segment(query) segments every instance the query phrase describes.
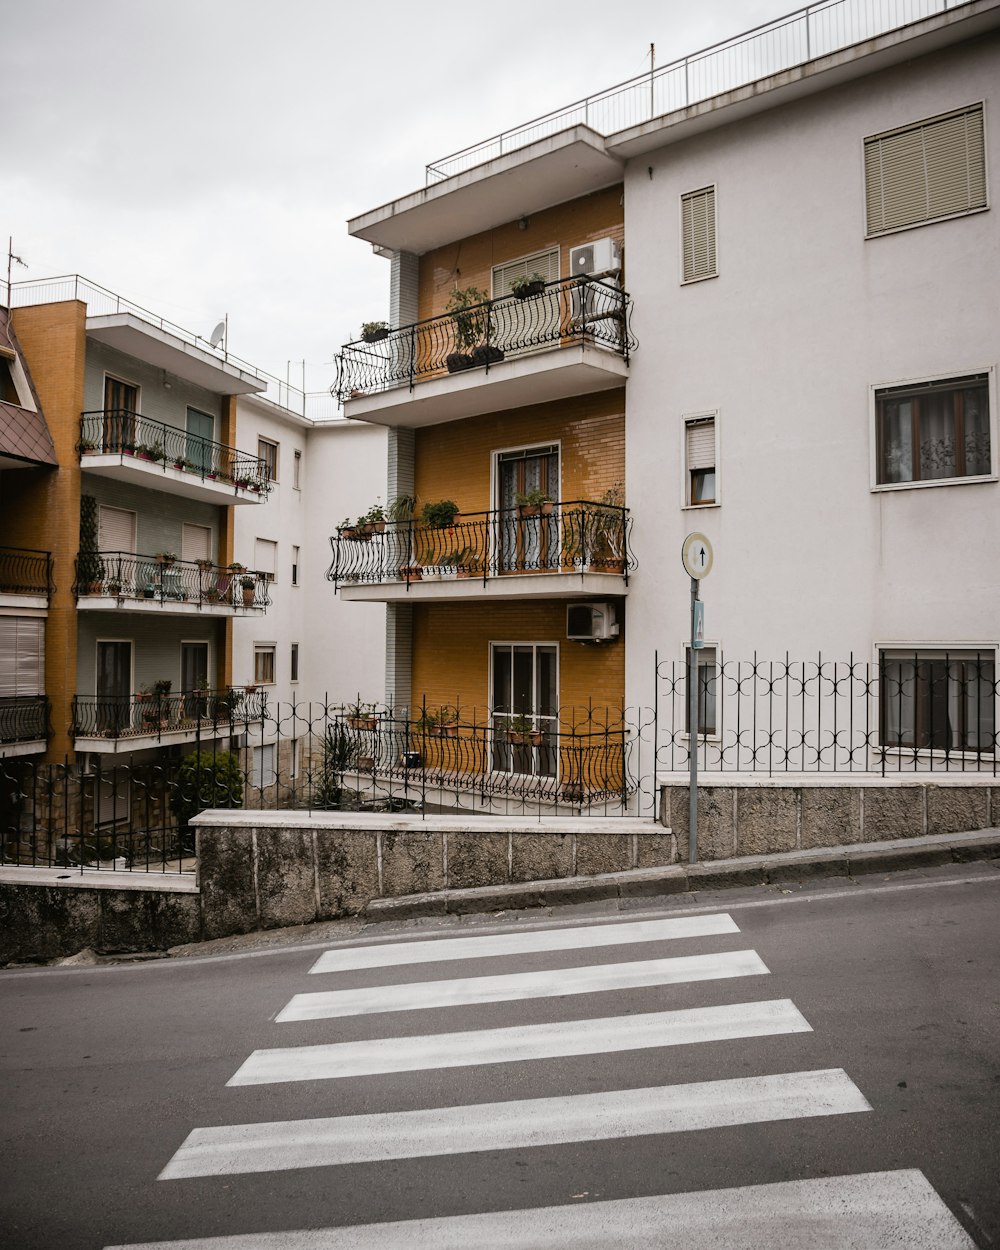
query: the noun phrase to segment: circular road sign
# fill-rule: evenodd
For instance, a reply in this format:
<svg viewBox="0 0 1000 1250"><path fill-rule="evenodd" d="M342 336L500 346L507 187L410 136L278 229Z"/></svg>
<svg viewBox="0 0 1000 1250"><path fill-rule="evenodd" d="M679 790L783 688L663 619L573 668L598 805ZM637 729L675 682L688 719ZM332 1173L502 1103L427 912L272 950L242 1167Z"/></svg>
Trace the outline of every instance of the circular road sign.
<svg viewBox="0 0 1000 1250"><path fill-rule="evenodd" d="M712 546L707 537L698 531L687 535L682 548L682 562L685 569L691 578L699 580L707 575L711 570L714 556Z"/></svg>

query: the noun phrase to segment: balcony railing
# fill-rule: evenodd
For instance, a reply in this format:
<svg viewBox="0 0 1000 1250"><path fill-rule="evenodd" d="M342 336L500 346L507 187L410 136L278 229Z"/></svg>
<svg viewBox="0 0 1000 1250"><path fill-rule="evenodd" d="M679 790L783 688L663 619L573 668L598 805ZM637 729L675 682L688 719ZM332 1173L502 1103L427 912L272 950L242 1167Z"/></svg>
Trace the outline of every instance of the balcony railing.
<svg viewBox="0 0 1000 1250"><path fill-rule="evenodd" d="M142 600L174 605L186 604L195 608L221 606L236 609L265 609L270 603L269 591L270 579L267 573L237 567L217 565L209 561L188 561L124 552L84 552L79 553L75 565L74 593L78 596L102 596L123 600Z"/></svg>
<svg viewBox="0 0 1000 1250"><path fill-rule="evenodd" d="M0 743L9 744L47 739L49 731L49 702L43 694L38 696L17 696L0 698Z"/></svg>
<svg viewBox="0 0 1000 1250"><path fill-rule="evenodd" d="M227 688L219 690L197 690L175 694L164 694L142 691L136 693L110 696L75 696L73 702L73 719L71 733L73 737L119 739L124 738L159 737L165 733L219 734L242 732L242 727L262 720L266 714L266 692L254 689Z"/></svg>
<svg viewBox="0 0 1000 1250"><path fill-rule="evenodd" d="M376 341L359 340L345 345L337 358L338 376L335 392L339 401L362 395L375 393L456 372L494 365L508 357L571 343L595 344L628 360L637 343L630 330L631 298L626 292L610 283L588 278L570 278L545 284L538 293L525 298L509 295L392 330Z"/></svg>
<svg viewBox="0 0 1000 1250"><path fill-rule="evenodd" d="M0 545L0 594L43 597L50 601L53 589L52 572L53 563L49 552L33 549L25 549Z"/></svg>
<svg viewBox="0 0 1000 1250"><path fill-rule="evenodd" d="M391 581L408 582L445 578L475 578L480 580L519 574L550 573L600 573L621 575L627 583L628 571L634 564L627 546L631 521L626 507L588 501L571 501L467 514L446 529L413 521L339 530L331 539L334 557L326 578L336 583L378 584Z"/></svg>
<svg viewBox="0 0 1000 1250"><path fill-rule="evenodd" d="M257 457L126 409L106 409L82 413L80 442L81 464L90 456L111 454L153 464L164 471L173 469L241 491L267 496L270 486L266 463Z"/></svg>

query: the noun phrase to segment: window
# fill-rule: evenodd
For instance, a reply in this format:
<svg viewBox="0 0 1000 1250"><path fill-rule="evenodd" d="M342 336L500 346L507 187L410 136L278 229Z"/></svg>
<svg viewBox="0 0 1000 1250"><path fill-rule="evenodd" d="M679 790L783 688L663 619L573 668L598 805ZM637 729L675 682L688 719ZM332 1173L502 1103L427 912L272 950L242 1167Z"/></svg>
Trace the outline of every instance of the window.
<svg viewBox="0 0 1000 1250"><path fill-rule="evenodd" d="M302 452L296 448L293 454L293 488L297 490L301 489L301 472Z"/></svg>
<svg viewBox="0 0 1000 1250"><path fill-rule="evenodd" d="M45 692L44 671L45 622L42 618L9 616L0 616L0 698L9 698L39 696Z"/></svg>
<svg viewBox="0 0 1000 1250"><path fill-rule="evenodd" d="M697 651L698 731L699 737L715 735L717 731L717 676L716 651L714 647L705 647ZM685 688L685 731L690 735L690 702ZM685 650L690 664L690 645Z"/></svg>
<svg viewBox="0 0 1000 1250"><path fill-rule="evenodd" d="M557 282L559 278L560 252L558 247L515 259L493 267L491 277L492 299L508 299L502 310L498 310L491 322L491 342L508 354L530 351L559 344L562 312L558 287L522 302L511 300L511 284L537 273L547 282Z"/></svg>
<svg viewBox="0 0 1000 1250"><path fill-rule="evenodd" d="M684 424L686 483L686 505L691 506L713 504L718 501L716 464L717 458L716 435L716 420L715 415L686 419Z"/></svg>
<svg viewBox="0 0 1000 1250"><path fill-rule="evenodd" d="M497 505L500 513L497 525L502 570L506 572L559 568L561 557L558 528L558 510L552 510L549 515L522 516L518 510L517 498L538 492L557 504L560 497L559 445L553 444L498 453L496 460Z"/></svg>
<svg viewBox="0 0 1000 1250"><path fill-rule="evenodd" d="M138 413L138 387L124 381L105 375L104 406L103 452L119 453L134 448L136 440L136 428Z"/></svg>
<svg viewBox="0 0 1000 1250"><path fill-rule="evenodd" d="M961 110L867 138L864 145L867 230L869 236L978 210L987 207L983 118L983 106L979 104Z"/></svg>
<svg viewBox="0 0 1000 1250"><path fill-rule="evenodd" d="M250 784L254 787L261 788L273 785L277 779L277 774L275 768L275 744L268 744L252 748Z"/></svg>
<svg viewBox="0 0 1000 1250"><path fill-rule="evenodd" d="M275 678L275 645L259 645L254 647L254 684L261 685L267 685L274 684Z"/></svg>
<svg viewBox="0 0 1000 1250"><path fill-rule="evenodd" d="M199 560L210 560L212 555L212 531L210 527L194 524L182 523L181 557L184 561L191 562Z"/></svg>
<svg viewBox="0 0 1000 1250"><path fill-rule="evenodd" d="M948 650L919 648L912 650L886 650L880 654L879 673L880 734L882 747L977 752L992 752L996 744L996 663L994 650Z"/></svg>
<svg viewBox="0 0 1000 1250"><path fill-rule="evenodd" d="M290 643L290 682L296 682L299 680L299 643Z"/></svg>
<svg viewBox="0 0 1000 1250"><path fill-rule="evenodd" d="M559 248L555 248L516 259L493 267L492 272L492 299L499 299L510 295L512 283L525 279L535 273L541 274L546 282L559 281Z"/></svg>
<svg viewBox="0 0 1000 1250"><path fill-rule="evenodd" d="M0 344L0 401L34 411L35 405L23 366L14 351Z"/></svg>
<svg viewBox="0 0 1000 1250"><path fill-rule="evenodd" d="M291 586L299 586L299 575L300 547L293 544L292 549L291 578Z"/></svg>
<svg viewBox="0 0 1000 1250"><path fill-rule="evenodd" d="M300 740L294 737L290 743L290 779L294 780L298 778L300 771Z"/></svg>
<svg viewBox="0 0 1000 1250"><path fill-rule="evenodd" d="M267 575L268 581L273 582L276 576L277 554L277 542L258 538L255 541L255 568L257 572Z"/></svg>
<svg viewBox="0 0 1000 1250"><path fill-rule="evenodd" d="M118 552L133 554L136 549L136 513L132 511L99 504L98 523L98 546L100 551L109 553Z"/></svg>
<svg viewBox="0 0 1000 1250"><path fill-rule="evenodd" d="M492 766L495 771L538 776L555 777L558 769L557 735L558 731L558 647L551 644L494 644L491 649L492 671L492 691L491 708L493 732Z"/></svg>
<svg viewBox="0 0 1000 1250"><path fill-rule="evenodd" d="M965 378L876 390L876 482L885 485L988 476L991 471L992 457L989 410L988 375L981 374Z"/></svg>
<svg viewBox="0 0 1000 1250"><path fill-rule="evenodd" d="M683 282L690 282L717 275L716 250L715 186L709 186L681 196Z"/></svg>
<svg viewBox="0 0 1000 1250"><path fill-rule="evenodd" d="M278 465L278 444L263 438L258 438L258 447L257 454L259 459L264 463L266 479L270 481L277 481Z"/></svg>

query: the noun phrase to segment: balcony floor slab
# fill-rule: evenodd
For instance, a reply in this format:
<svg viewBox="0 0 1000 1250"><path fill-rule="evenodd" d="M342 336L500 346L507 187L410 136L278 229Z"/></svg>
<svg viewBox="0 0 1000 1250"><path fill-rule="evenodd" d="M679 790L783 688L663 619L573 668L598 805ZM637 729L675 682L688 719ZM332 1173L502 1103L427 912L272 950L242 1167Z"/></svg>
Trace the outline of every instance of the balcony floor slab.
<svg viewBox="0 0 1000 1250"><path fill-rule="evenodd" d="M167 598L137 599L95 595L82 595L78 600L79 611L132 613L224 619L243 618L262 618L265 614L265 608L234 606L223 603L200 602Z"/></svg>
<svg viewBox="0 0 1000 1250"><path fill-rule="evenodd" d="M534 599L565 600L596 596L604 598L621 597L628 594L628 586L621 575L604 573L554 573L513 574L484 580L467 578L439 578L409 582L395 581L372 584L341 583L338 587L341 598L348 602L466 602Z"/></svg>
<svg viewBox="0 0 1000 1250"><path fill-rule="evenodd" d="M237 488L232 484L201 477L194 473L140 457L121 454L88 453L81 457L81 470L119 482L125 482L146 489L153 489L183 497L219 505L259 504L265 502L265 496L257 492Z"/></svg>

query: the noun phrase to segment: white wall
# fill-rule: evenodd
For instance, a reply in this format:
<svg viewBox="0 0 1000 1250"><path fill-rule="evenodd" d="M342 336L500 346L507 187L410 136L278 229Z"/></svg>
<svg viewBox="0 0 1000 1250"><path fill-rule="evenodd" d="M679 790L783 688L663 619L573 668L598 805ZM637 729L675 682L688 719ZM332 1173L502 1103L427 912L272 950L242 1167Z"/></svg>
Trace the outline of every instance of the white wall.
<svg viewBox="0 0 1000 1250"><path fill-rule="evenodd" d="M986 38L689 139L633 160L626 174L626 284L634 299L633 325L640 341L627 389L627 482L639 568L632 578L628 606L628 702L649 702L654 648L680 658L689 628L689 582L679 559L684 534L699 529L715 544L715 568L703 583L707 639L718 641L732 658L816 657L871 659L876 641L991 642L1000 637L1000 485L994 482L882 492L872 491L873 385L995 369L1000 351L1000 235L996 215L1000 198L1000 41ZM985 99L990 211L866 241L862 153L865 136ZM711 183L716 185L719 278L680 285L679 196ZM683 417L717 409L721 433L720 507L684 510ZM998 445L995 385L991 395L993 455Z"/></svg>
<svg viewBox="0 0 1000 1250"><path fill-rule="evenodd" d="M258 436L280 444L278 477L264 505L236 507L234 559L255 568L255 539L277 541L277 577L270 589L272 602L263 618L235 620L233 680L240 685L253 680L255 642L276 644L276 683L269 691L269 705L299 700L322 701L327 694L336 702L354 697L358 689L373 691L372 699L380 698L384 680L384 608L380 605L342 604L325 576L331 560L330 536L346 511L358 515L385 492L385 430L343 421L314 425L265 401L243 396L238 400L237 447L256 455ZM299 682L290 682L290 643L299 643ZM291 585L292 547L300 547L298 586ZM294 450L302 451L299 490L293 486Z"/></svg>

